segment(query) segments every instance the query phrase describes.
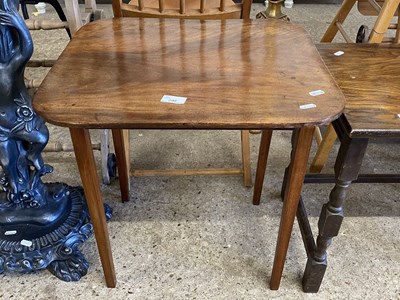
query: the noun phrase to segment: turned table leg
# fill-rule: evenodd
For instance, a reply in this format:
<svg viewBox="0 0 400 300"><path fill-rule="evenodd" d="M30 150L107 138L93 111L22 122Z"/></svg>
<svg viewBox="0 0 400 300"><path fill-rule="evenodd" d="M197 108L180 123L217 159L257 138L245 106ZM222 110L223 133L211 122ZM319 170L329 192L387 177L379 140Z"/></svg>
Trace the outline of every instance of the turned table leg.
<svg viewBox="0 0 400 300"><path fill-rule="evenodd" d="M112 255L104 208L100 192L100 186L98 177L96 171L96 167L92 149L92 146L88 129L69 128L76 158L84 190L87 203L93 226L98 249L102 265L107 287L116 287L116 278L112 256Z"/></svg>
<svg viewBox="0 0 400 300"><path fill-rule="evenodd" d="M328 203L323 205L318 224L319 233L317 239L316 250L309 256L303 278L303 290L306 292L318 292L320 286L327 266L327 249L331 243L333 238L338 235L344 217L343 212L343 203L346 197L347 190L353 180L357 179L368 142L368 139L352 139L345 135L342 140L335 166L335 173L336 183L330 194Z"/></svg>
<svg viewBox="0 0 400 300"><path fill-rule="evenodd" d="M270 288L276 291L279 287L280 283L285 261L290 238L294 221L296 214L307 166L307 163L312 142L314 127L302 127L304 128L294 130L293 146L291 156L291 162L287 174L287 181L285 187L284 199L276 249L272 273L270 283Z"/></svg>

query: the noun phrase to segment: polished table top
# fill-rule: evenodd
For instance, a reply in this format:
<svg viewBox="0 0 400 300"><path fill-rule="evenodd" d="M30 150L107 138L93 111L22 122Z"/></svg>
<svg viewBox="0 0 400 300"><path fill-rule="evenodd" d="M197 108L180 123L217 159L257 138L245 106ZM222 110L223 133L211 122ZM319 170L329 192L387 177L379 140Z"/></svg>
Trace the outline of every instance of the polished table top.
<svg viewBox="0 0 400 300"><path fill-rule="evenodd" d="M181 129L264 129L261 145L265 148L269 142L264 138L272 128L299 128L294 142L283 210L286 214L281 221L272 276L275 288L279 285L297 205L299 199L314 129L311 125L327 123L337 118L342 112L344 105L344 97L331 76L307 33L300 27L291 23L275 20L238 20L214 21L120 18L93 22L80 29L50 71L36 94L33 104L35 109L46 121L69 128L102 263L107 285L112 288L117 284L108 233L88 128L112 128L121 192L121 198L125 201L129 199L129 174L127 158L127 143L122 129L138 128ZM186 104L175 104L159 102L164 95L187 97ZM256 185L262 185L262 180L256 180ZM310 92L321 91L312 96Z"/></svg>
<svg viewBox="0 0 400 300"><path fill-rule="evenodd" d="M400 45L364 44L319 44L317 47L328 68L344 93L346 103L343 117L340 119L349 136L356 137L400 136ZM344 55L338 56L333 54L338 51L343 51Z"/></svg>
<svg viewBox="0 0 400 300"><path fill-rule="evenodd" d="M343 95L327 70L307 32L298 25L278 20L238 20L214 21L119 18L93 22L83 27L75 36L52 68L35 96L34 108L47 122L68 127L93 128L157 128L176 129L185 128L208 129L294 128L331 122L342 112L344 103ZM187 97L186 103L181 105L159 102L164 95ZM322 89L323 95L311 96L309 92ZM314 108L304 109L302 105L314 104Z"/></svg>

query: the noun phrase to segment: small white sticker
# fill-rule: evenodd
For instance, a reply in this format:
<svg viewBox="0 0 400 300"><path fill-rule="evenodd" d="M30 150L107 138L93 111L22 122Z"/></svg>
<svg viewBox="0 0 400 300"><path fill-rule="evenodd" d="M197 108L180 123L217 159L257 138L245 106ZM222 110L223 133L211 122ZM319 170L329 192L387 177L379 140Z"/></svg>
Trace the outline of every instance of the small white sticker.
<svg viewBox="0 0 400 300"><path fill-rule="evenodd" d="M180 104L184 104L187 98L188 97L181 97L169 95L165 95L161 98L161 102L166 103Z"/></svg>
<svg viewBox="0 0 400 300"><path fill-rule="evenodd" d="M333 54L336 56L340 56L344 54L344 52L342 51L338 51Z"/></svg>
<svg viewBox="0 0 400 300"><path fill-rule="evenodd" d="M400 114L397 114L397 117L400 118Z"/></svg>
<svg viewBox="0 0 400 300"><path fill-rule="evenodd" d="M322 90L317 90L309 92L310 95L313 96L317 96L325 94L326 93Z"/></svg>
<svg viewBox="0 0 400 300"><path fill-rule="evenodd" d="M3 234L7 236L11 235L14 235L18 232L15 230L9 230L11 231L7 231Z"/></svg>
<svg viewBox="0 0 400 300"><path fill-rule="evenodd" d="M298 107L301 109L309 109L317 107L315 104L309 103L311 104L307 104L301 105Z"/></svg>
<svg viewBox="0 0 400 300"><path fill-rule="evenodd" d="M20 244L24 246L30 247L30 245L31 247L33 243L31 242L33 241L26 240L22 239L24 240L21 240Z"/></svg>

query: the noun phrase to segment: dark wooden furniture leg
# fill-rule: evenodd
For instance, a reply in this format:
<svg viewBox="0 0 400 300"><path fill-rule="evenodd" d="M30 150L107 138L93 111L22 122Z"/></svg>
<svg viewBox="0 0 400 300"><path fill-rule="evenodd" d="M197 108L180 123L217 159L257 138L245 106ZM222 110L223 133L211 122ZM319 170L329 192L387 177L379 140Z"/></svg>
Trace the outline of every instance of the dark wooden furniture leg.
<svg viewBox="0 0 400 300"><path fill-rule="evenodd" d="M266 169L268 157L273 130L263 130L262 133L259 149L259 153L258 158L256 174L254 187L253 200L253 205L259 205L261 196L262 190Z"/></svg>
<svg viewBox="0 0 400 300"><path fill-rule="evenodd" d="M34 5L39 3L40 2L44 2L49 4L53 6L53 7L56 11L60 20L67 23L67 19L61 6L58 0L20 0L21 9L24 19L29 19L29 16L28 11L26 5L30 4ZM69 38L71 38L71 33L69 28L66 28Z"/></svg>
<svg viewBox="0 0 400 300"><path fill-rule="evenodd" d="M315 251L308 253L308 259L303 278L303 290L306 292L318 292L320 286L327 266L327 249L332 241L333 237L337 236L343 219L343 203L346 197L347 189L351 183L357 178L368 143L368 138L352 139L346 135L341 138L341 144L335 164L335 173L336 183L330 194L328 203L323 205L318 224L319 233L317 238Z"/></svg>
<svg viewBox="0 0 400 300"><path fill-rule="evenodd" d="M252 181L251 168L250 155L249 130L242 130L241 132L242 152L242 163L243 179L243 183L245 187L252 187Z"/></svg>
<svg viewBox="0 0 400 300"><path fill-rule="evenodd" d="M293 146L291 156L291 160L288 173L281 218L273 268L270 283L270 288L276 291L279 287L291 234L294 221L300 197L307 166L308 159L313 137L314 127L302 127L304 128L294 130Z"/></svg>
<svg viewBox="0 0 400 300"><path fill-rule="evenodd" d="M92 146L88 129L69 128L76 158L83 186L88 207L90 213L98 249L105 277L107 287L112 288L116 286L116 278L113 261L106 220L103 203L101 197L99 180L97 175L95 162L92 150Z"/></svg>
<svg viewBox="0 0 400 300"><path fill-rule="evenodd" d="M118 171L119 180L121 195L122 202L129 201L130 195L130 189L129 164L129 160L127 157L129 153L128 145L129 141L128 131L120 129L113 129L112 134L115 151Z"/></svg>

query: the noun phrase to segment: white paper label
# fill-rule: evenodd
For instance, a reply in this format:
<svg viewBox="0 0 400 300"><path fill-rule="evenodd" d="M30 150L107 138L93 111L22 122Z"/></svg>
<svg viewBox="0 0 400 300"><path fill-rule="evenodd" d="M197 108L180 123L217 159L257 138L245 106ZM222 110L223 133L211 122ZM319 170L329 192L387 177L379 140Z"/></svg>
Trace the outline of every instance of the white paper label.
<svg viewBox="0 0 400 300"><path fill-rule="evenodd" d="M342 51L338 51L333 54L336 56L340 56L344 54L344 52Z"/></svg>
<svg viewBox="0 0 400 300"><path fill-rule="evenodd" d="M24 240L21 240L20 244L24 246L30 247L30 245L31 247L33 243L31 242L33 241L26 240L22 239Z"/></svg>
<svg viewBox="0 0 400 300"><path fill-rule="evenodd" d="M188 97L182 97L169 95L165 95L161 98L161 102L166 103L180 104L184 104L187 98Z"/></svg>
<svg viewBox="0 0 400 300"><path fill-rule="evenodd" d="M309 103L311 104L307 104L301 105L298 107L301 109L309 109L317 107L315 104Z"/></svg>
<svg viewBox="0 0 400 300"><path fill-rule="evenodd" d="M15 230L9 230L11 231L7 231L3 234L7 236L11 235L14 235L18 232Z"/></svg>
<svg viewBox="0 0 400 300"><path fill-rule="evenodd" d="M397 117L400 118L400 114L398 114Z"/></svg>
<svg viewBox="0 0 400 300"><path fill-rule="evenodd" d="M326 93L322 90L317 90L309 92L310 95L313 96L317 96L325 94Z"/></svg>

